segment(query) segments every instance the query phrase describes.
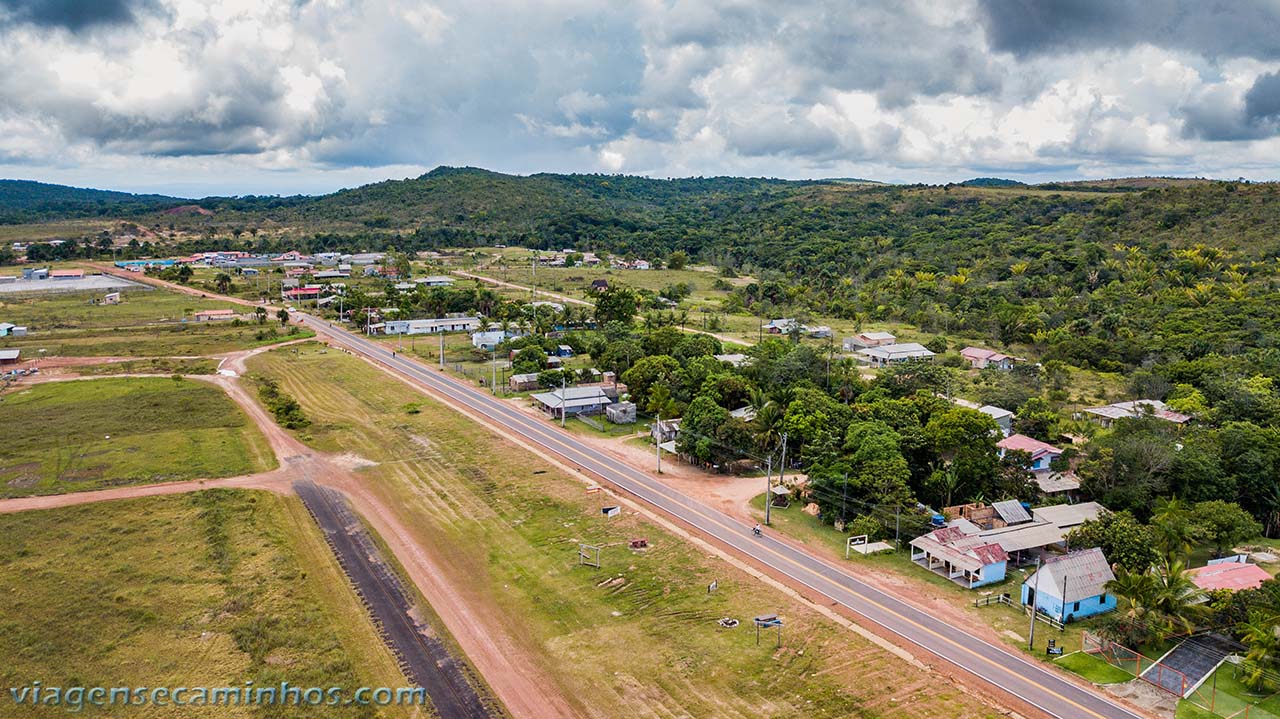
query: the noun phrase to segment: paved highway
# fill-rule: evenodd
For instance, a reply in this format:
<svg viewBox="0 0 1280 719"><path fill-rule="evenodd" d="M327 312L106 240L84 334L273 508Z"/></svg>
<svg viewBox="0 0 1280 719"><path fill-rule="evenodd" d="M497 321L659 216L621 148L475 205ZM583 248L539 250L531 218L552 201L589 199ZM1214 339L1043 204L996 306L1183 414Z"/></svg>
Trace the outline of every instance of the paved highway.
<svg viewBox="0 0 1280 719"><path fill-rule="evenodd" d="M975 638L801 550L769 536L754 537L749 526L672 489L651 476L624 465L544 421L529 416L482 391L417 362L400 357L376 343L311 316L296 312L294 317L334 342L409 376L600 478L742 554L835 601L888 631L1055 718L1139 719L1141 715L1006 649Z"/></svg>

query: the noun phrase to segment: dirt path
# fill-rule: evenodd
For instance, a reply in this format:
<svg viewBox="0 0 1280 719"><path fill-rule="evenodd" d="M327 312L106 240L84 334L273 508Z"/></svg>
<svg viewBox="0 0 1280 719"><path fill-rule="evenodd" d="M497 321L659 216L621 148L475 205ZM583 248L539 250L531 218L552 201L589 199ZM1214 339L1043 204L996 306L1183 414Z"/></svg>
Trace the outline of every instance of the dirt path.
<svg viewBox="0 0 1280 719"><path fill-rule="evenodd" d="M0 513L11 513L127 499L185 493L217 488L252 489L268 490L280 494L291 494L290 479L281 469L265 473L218 479L202 479L160 484L142 485L76 493L27 497L0 500Z"/></svg>
<svg viewBox="0 0 1280 719"><path fill-rule="evenodd" d="M289 494L295 481L310 481L342 491L355 509L374 528L473 665L510 714L518 719L582 716L557 690L554 680L544 673L537 657L529 656L527 648L508 632L503 619L492 606L485 606L458 592L436 554L440 549L419 542L410 528L412 523L368 487L365 481L350 470L347 458L326 456L307 447L281 426L252 398L238 377L218 375L190 377L220 386L260 428L278 459L281 467L270 472L241 477L136 486L90 492L0 500L0 512L15 512L195 491L218 487L260 489ZM245 359L268 348L234 353L228 363L241 367ZM65 377L48 381L72 381L93 379Z"/></svg>
<svg viewBox="0 0 1280 719"><path fill-rule="evenodd" d="M137 282L167 289L192 296L229 302L250 307L258 307L259 303L244 299L219 294L170 282L147 276L143 273L129 272L110 265L92 262L85 262L86 266L103 273ZM268 309L274 306L267 305Z"/></svg>

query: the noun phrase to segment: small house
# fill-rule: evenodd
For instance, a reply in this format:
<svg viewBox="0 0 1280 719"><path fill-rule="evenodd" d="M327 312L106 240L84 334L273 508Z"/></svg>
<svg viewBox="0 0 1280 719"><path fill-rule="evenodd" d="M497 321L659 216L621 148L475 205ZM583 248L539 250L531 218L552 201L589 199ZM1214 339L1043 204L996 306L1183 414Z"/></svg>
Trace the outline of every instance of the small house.
<svg viewBox="0 0 1280 719"><path fill-rule="evenodd" d="M984 369L990 367L1004 371L1011 370L1015 362L1020 361L1018 358L992 350L969 346L960 351L960 355L975 369Z"/></svg>
<svg viewBox="0 0 1280 719"><path fill-rule="evenodd" d="M798 326L797 321L793 318L780 318L772 320L763 326L764 331L771 334L786 334L791 332L793 328Z"/></svg>
<svg viewBox="0 0 1280 719"><path fill-rule="evenodd" d="M1186 574L1197 587L1204 591L1225 590L1234 592L1246 589L1256 589L1271 578L1270 574L1257 565L1248 563L1246 555L1239 555L1221 560L1213 560L1206 566L1187 570Z"/></svg>
<svg viewBox="0 0 1280 719"><path fill-rule="evenodd" d="M539 377L538 373L523 373L519 374L514 374L509 377L509 389L514 392L520 392L533 390L540 388Z"/></svg>
<svg viewBox="0 0 1280 719"><path fill-rule="evenodd" d="M568 345L562 345L558 345L556 352L556 356L563 358L570 358L574 357L574 350Z"/></svg>
<svg viewBox="0 0 1280 719"><path fill-rule="evenodd" d="M1152 417L1178 424L1183 424L1191 420L1191 416L1171 410L1164 402L1157 400L1142 399L1133 401L1117 402L1106 406L1087 408L1083 411L1088 414L1103 427L1108 427L1116 420L1143 417Z"/></svg>
<svg viewBox="0 0 1280 719"><path fill-rule="evenodd" d="M1110 611L1117 607L1117 597L1107 592L1106 585L1116 578L1101 549L1095 547L1047 559L1040 568L1023 582L1021 590L1022 604L1065 623Z"/></svg>
<svg viewBox="0 0 1280 719"><path fill-rule="evenodd" d="M650 428L650 434L653 439L660 444L674 441L678 438L681 418L675 418L673 419L656 421Z"/></svg>
<svg viewBox="0 0 1280 719"><path fill-rule="evenodd" d="M731 353L729 354L724 354L712 355L716 360L730 364L732 367L739 368L749 364L750 359L747 355L739 353Z"/></svg>
<svg viewBox="0 0 1280 719"><path fill-rule="evenodd" d="M1008 437L1012 432L1012 421L1015 414L1008 410L991 405L984 405L979 408L978 411L988 415L994 419L999 427L1003 436Z"/></svg>
<svg viewBox="0 0 1280 719"><path fill-rule="evenodd" d="M0 365L15 364L19 362L20 354L20 349L0 349Z"/></svg>
<svg viewBox="0 0 1280 719"><path fill-rule="evenodd" d="M540 393L532 395L533 400L546 412L553 417L602 414L611 401L601 387L568 387L557 389L551 392Z"/></svg>
<svg viewBox="0 0 1280 719"><path fill-rule="evenodd" d="M609 289L609 284L607 280L603 279L597 279L592 281L591 286L591 291L596 292L603 291Z"/></svg>
<svg viewBox="0 0 1280 719"><path fill-rule="evenodd" d="M1022 434L1013 434L997 442L997 452L1002 459L1007 451L1014 450L1027 452L1031 458L1028 468L1033 472L1050 469L1051 462L1062 455L1062 450L1054 446Z"/></svg>
<svg viewBox="0 0 1280 719"><path fill-rule="evenodd" d="M1074 491L1079 489L1081 483L1079 477L1071 470L1060 472L1048 469L1032 472L1033 480L1045 496L1063 495L1070 499Z"/></svg>
<svg viewBox="0 0 1280 719"><path fill-rule="evenodd" d="M53 270L48 273L48 279L57 280L75 280L84 278L84 270L80 269L62 269L60 270Z"/></svg>
<svg viewBox="0 0 1280 719"><path fill-rule="evenodd" d="M608 420L616 424L631 424L637 422L637 412L636 405L632 402L617 402L606 407L606 415Z"/></svg>
<svg viewBox="0 0 1280 719"><path fill-rule="evenodd" d="M105 305L117 305L121 303L121 293L117 292L113 292L105 295L101 303Z"/></svg>
<svg viewBox="0 0 1280 719"><path fill-rule="evenodd" d="M416 279L414 283L428 287L448 287L454 285L454 278L447 276L434 275Z"/></svg>
<svg viewBox="0 0 1280 719"><path fill-rule="evenodd" d="M998 544L987 540L980 536L966 533L960 528L947 526L913 539L910 543L912 561L965 587L972 588L1001 581L1005 578L1009 554Z"/></svg>
<svg viewBox="0 0 1280 719"><path fill-rule="evenodd" d="M902 343L876 346L859 350L857 354L865 361L875 367L884 367L906 361L932 359L934 353L918 343Z"/></svg>
<svg viewBox="0 0 1280 719"><path fill-rule="evenodd" d="M831 338L833 335L832 329L828 326L824 325L818 325L816 326L806 326L805 329L808 335L813 338L822 339Z"/></svg>
<svg viewBox="0 0 1280 719"><path fill-rule="evenodd" d="M842 347L845 352L855 352L859 350L868 348L894 344L896 343L896 337L892 334L888 332L864 332L852 337L845 337L842 343Z"/></svg>
<svg viewBox="0 0 1280 719"><path fill-rule="evenodd" d="M473 332L471 336L472 346L483 351L494 351L498 345L507 340L518 337L524 336L524 332L515 328L510 328L504 331L500 327L495 329L491 325L489 329Z"/></svg>
<svg viewBox="0 0 1280 719"><path fill-rule="evenodd" d="M23 337L27 335L27 327L23 326L19 326L12 323L4 322L0 324L0 337L12 336L13 337Z"/></svg>

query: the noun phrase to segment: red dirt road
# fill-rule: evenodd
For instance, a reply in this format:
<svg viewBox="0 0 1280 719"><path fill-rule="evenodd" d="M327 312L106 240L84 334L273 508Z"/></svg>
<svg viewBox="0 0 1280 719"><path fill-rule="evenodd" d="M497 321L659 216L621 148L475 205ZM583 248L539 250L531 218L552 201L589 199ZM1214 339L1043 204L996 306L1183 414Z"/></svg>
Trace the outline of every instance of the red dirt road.
<svg viewBox="0 0 1280 719"><path fill-rule="evenodd" d="M221 386L259 427L279 461L280 467L270 472L240 477L124 487L100 491L0 500L0 514L195 491L214 488L262 489L291 495L294 480L308 480L343 491L355 509L374 528L473 665L510 714L517 719L584 716L581 711L557 691L555 681L542 669L541 658L530 654L528 647L511 634L495 607L458 592L437 553L441 548L420 542L411 529L412 521L401 514L400 508L388 504L347 468L345 461L309 449L283 428L251 397L239 378L219 375L191 377ZM245 358L272 348L261 348L229 356L223 366L243 370ZM77 381L59 377L46 381Z"/></svg>

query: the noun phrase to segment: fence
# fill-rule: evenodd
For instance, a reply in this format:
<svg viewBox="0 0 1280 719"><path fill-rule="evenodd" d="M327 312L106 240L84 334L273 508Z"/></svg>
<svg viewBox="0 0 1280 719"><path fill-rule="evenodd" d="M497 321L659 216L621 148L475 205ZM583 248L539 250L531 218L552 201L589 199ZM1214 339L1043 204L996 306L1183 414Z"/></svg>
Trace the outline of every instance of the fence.
<svg viewBox="0 0 1280 719"><path fill-rule="evenodd" d="M1140 678L1162 690L1181 698L1186 694L1190 686L1186 676L1176 670L1159 664L1157 660L1147 657L1139 652L1112 641L1085 631L1082 637L1082 651L1096 656L1111 664Z"/></svg>
<svg viewBox="0 0 1280 719"><path fill-rule="evenodd" d="M1030 616L1031 610L1029 606L1013 601L1009 594L1003 593L998 595L991 595L975 600L974 607L985 607L994 604L1001 604L1016 609L1021 609L1026 616ZM1036 619L1060 631L1064 630L1065 626L1062 622L1042 612L1036 612Z"/></svg>
<svg viewBox="0 0 1280 719"><path fill-rule="evenodd" d="M1186 697L1187 701L1218 716L1228 719L1280 719L1280 694L1255 694L1247 690L1240 680L1242 675L1251 673L1252 663L1245 661L1223 663L1209 678ZM1276 680L1270 680L1269 685L1276 686ZM1219 673L1223 675L1220 686ZM1261 670L1269 674L1269 670Z"/></svg>

